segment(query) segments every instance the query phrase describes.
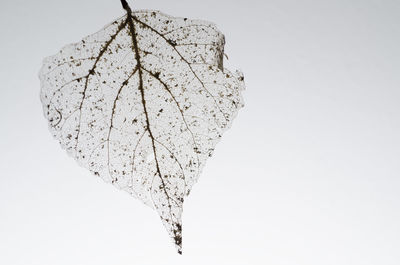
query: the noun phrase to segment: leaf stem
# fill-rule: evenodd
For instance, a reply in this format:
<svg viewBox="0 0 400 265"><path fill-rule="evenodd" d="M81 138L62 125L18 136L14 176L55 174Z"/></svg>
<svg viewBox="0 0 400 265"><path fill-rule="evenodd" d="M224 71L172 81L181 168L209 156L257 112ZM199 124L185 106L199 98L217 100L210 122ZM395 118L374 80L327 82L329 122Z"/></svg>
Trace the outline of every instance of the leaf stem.
<svg viewBox="0 0 400 265"><path fill-rule="evenodd" d="M126 0L121 0L121 3L124 9L129 13L131 13L132 12L130 7Z"/></svg>

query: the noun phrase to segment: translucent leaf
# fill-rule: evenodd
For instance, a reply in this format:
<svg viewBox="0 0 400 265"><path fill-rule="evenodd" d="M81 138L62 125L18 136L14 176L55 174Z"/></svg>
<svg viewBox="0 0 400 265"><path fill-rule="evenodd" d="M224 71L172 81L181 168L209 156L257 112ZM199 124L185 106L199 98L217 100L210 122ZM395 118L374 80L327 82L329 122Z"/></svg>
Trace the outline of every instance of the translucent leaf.
<svg viewBox="0 0 400 265"><path fill-rule="evenodd" d="M129 193L157 211L180 253L182 245L182 229L181 218L183 201L198 178L207 158L211 156L216 144L232 121L243 104L240 92L244 87L243 77L239 72L233 73L223 68L224 38L214 24L204 21L172 17L156 11L131 11L126 2L122 1L127 13L95 34L85 37L81 42L67 45L57 54L45 59L40 73L41 87L41 99L50 130L61 145L78 163L106 181Z"/></svg>

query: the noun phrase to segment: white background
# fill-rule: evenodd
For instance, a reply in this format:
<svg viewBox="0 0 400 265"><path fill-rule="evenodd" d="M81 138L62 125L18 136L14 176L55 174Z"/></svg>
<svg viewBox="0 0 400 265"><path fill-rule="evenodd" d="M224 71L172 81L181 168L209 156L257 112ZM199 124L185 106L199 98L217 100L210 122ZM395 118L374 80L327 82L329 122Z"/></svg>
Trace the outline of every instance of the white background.
<svg viewBox="0 0 400 265"><path fill-rule="evenodd" d="M351 265L400 265L400 72L400 2L396 0L268 0L225 1L209 0L129 1L133 9L157 9L171 15L214 21L226 36L229 59L226 65L244 71L247 88L244 94L246 104L208 162L200 179L185 202L184 219L184 256L178 256L156 213L133 198L96 178L69 158L48 132L39 99L40 84L37 76L43 57L56 53L61 47L96 31L124 13L118 0L49 0L33 1L1 0L0 5L0 234L0 265L97 265L196 264Z"/></svg>

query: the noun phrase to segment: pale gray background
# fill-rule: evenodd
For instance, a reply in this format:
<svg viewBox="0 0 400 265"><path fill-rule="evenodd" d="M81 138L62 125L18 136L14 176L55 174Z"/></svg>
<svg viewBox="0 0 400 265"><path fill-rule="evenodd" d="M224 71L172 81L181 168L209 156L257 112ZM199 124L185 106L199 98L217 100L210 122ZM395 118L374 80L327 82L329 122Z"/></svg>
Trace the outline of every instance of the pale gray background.
<svg viewBox="0 0 400 265"><path fill-rule="evenodd" d="M245 74L247 89L244 94L246 105L220 143L184 206L184 256L177 255L156 213L136 200L97 179L76 164L49 135L39 99L39 81L37 76L43 57L56 53L61 47L96 31L124 13L118 0L53 0L32 1L0 0L0 119L0 265L93 265L202 264L229 265L260 264L284 265L400 265L400 106L400 18L400 2L396 0L271 0L267 1L167 0L130 1L132 8L160 9L167 14L213 20L226 35L229 66L241 68Z"/></svg>

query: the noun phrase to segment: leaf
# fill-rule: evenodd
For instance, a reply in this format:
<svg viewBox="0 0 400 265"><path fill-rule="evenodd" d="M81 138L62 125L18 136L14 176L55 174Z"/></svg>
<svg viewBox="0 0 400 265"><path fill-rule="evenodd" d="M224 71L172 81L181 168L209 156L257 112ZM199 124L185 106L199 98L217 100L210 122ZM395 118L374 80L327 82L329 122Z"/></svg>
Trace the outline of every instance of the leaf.
<svg viewBox="0 0 400 265"><path fill-rule="evenodd" d="M244 87L243 76L239 73L232 73L223 68L224 38L214 24L204 21L171 17L157 11L132 11L126 2L122 0L126 15L111 23L95 34L85 37L81 42L65 46L59 53L45 59L40 73L41 87L41 99L50 130L62 147L82 165L101 178L137 198L156 210L180 253L182 245L182 206L185 198L198 178L207 158L211 156L217 143L243 105L240 92Z"/></svg>

